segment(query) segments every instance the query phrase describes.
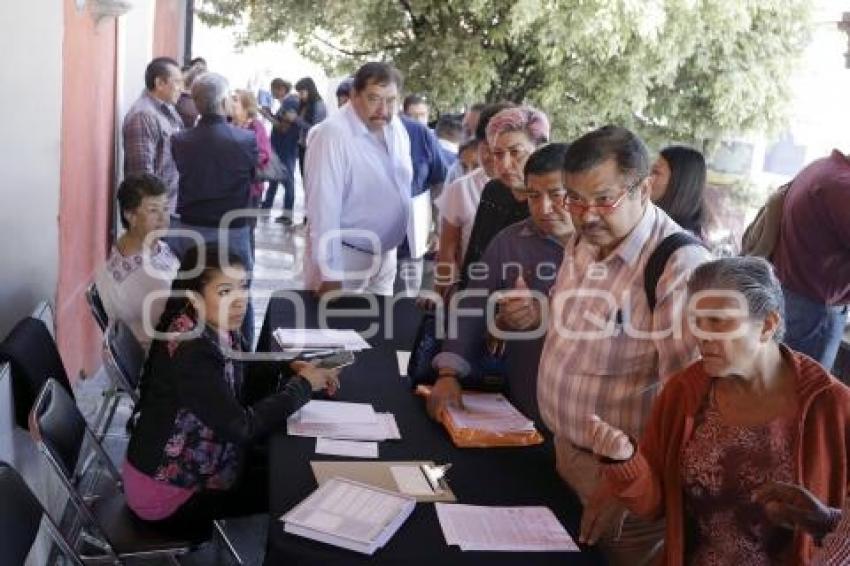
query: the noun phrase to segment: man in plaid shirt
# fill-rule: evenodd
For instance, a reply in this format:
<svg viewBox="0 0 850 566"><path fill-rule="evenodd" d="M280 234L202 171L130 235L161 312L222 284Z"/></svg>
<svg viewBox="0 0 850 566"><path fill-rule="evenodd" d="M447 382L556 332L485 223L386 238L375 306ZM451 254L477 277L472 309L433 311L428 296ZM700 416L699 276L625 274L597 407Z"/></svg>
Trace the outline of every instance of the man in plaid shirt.
<svg viewBox="0 0 850 566"><path fill-rule="evenodd" d="M145 71L145 89L139 99L135 102L126 115L122 129L124 148L124 176L146 172L155 175L163 181L167 188L169 211L173 216L176 206L178 183L178 172L171 153L170 140L171 136L182 128L182 121L174 106L179 98L182 88L183 79L181 71L176 61L166 57L152 59Z"/></svg>

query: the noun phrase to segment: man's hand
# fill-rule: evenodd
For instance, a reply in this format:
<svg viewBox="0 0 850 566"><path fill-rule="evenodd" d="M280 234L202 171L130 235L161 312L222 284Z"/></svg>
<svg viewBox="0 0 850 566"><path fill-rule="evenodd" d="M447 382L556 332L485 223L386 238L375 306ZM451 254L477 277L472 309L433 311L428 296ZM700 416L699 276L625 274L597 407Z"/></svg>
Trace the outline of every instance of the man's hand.
<svg viewBox="0 0 850 566"><path fill-rule="evenodd" d="M602 420L596 415L592 415L587 418L586 431L586 438L589 443L588 447L594 454L611 460L624 461L628 460L634 455L635 449L629 438L624 432Z"/></svg>
<svg viewBox="0 0 850 566"><path fill-rule="evenodd" d="M589 499L584 506L581 523L579 542L584 544L595 545L603 536L610 535L614 540L619 539L622 531L623 524L628 512L616 498L602 484Z"/></svg>
<svg viewBox="0 0 850 566"><path fill-rule="evenodd" d="M340 290L342 287L342 283L339 281L322 281L319 287L315 293L319 298L330 292Z"/></svg>
<svg viewBox="0 0 850 566"><path fill-rule="evenodd" d="M774 523L791 529L798 528L809 533L818 540L830 532L838 515L827 506L822 503L811 493L803 487L783 482L773 482L764 485L756 490L752 496L752 500L763 505L768 518Z"/></svg>
<svg viewBox="0 0 850 566"><path fill-rule="evenodd" d="M416 297L415 303L418 309L424 312L433 312L437 306L431 295L422 293L421 293Z"/></svg>
<svg viewBox="0 0 850 566"><path fill-rule="evenodd" d="M439 249L439 235L434 232L430 232L428 238L427 247L427 251L431 253L437 252Z"/></svg>
<svg viewBox="0 0 850 566"><path fill-rule="evenodd" d="M269 107L265 106L263 106L258 108L259 112L267 119L271 120L274 119L274 115Z"/></svg>
<svg viewBox="0 0 850 566"><path fill-rule="evenodd" d="M521 331L533 329L539 326L541 319L540 303L534 299L521 274L520 274L515 283L514 290L510 296L503 297L498 300L499 310L496 319L496 323L501 330Z"/></svg>
<svg viewBox="0 0 850 566"><path fill-rule="evenodd" d="M452 404L461 408L463 407L462 400L462 391L458 379L453 375L443 373L437 380L432 387L430 395L427 400L426 408L429 415L432 419L439 421L442 413L447 405Z"/></svg>

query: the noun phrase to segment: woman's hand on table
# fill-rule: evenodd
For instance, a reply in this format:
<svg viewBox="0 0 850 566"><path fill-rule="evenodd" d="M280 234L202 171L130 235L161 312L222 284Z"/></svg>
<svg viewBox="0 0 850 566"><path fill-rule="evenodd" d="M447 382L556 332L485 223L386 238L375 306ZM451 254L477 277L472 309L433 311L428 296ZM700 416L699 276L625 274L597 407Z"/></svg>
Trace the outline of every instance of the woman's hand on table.
<svg viewBox="0 0 850 566"><path fill-rule="evenodd" d="M340 387L339 378L340 368L333 369L319 368L314 363L302 361L293 361L290 367L299 375L306 379L311 385L313 391L327 390L328 395L334 395Z"/></svg>
<svg viewBox="0 0 850 566"><path fill-rule="evenodd" d="M443 373L435 382L427 399L426 409L430 417L435 420L440 421L441 416L447 405L453 405L463 409L462 396L462 390L459 381L453 374Z"/></svg>

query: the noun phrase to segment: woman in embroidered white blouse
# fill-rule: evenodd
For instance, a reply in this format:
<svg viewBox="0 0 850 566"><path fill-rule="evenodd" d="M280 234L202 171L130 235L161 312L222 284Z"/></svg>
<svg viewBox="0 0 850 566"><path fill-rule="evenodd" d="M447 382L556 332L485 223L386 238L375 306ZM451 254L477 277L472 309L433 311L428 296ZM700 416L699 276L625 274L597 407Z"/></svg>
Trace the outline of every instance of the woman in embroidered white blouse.
<svg viewBox="0 0 850 566"><path fill-rule="evenodd" d="M119 187L117 196L121 222L125 230L114 245L106 262L96 275L96 285L110 321L114 319L122 320L131 330L145 350L150 346L153 330L157 325L167 298L167 292L179 266L179 260L164 241L159 238L161 231L169 227L169 217L166 187L159 178L150 174L139 174L126 177Z"/></svg>

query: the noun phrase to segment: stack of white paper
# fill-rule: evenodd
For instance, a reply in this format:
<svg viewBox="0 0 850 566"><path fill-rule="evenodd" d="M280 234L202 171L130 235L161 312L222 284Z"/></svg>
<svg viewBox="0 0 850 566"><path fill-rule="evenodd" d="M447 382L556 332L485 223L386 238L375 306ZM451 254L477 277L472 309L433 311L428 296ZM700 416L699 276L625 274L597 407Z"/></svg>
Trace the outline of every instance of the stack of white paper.
<svg viewBox="0 0 850 566"><path fill-rule="evenodd" d="M273 332L273 336L284 351L291 350L315 350L319 349L338 350L358 351L370 348L369 344L355 331L349 330L290 328L278 328Z"/></svg>
<svg viewBox="0 0 850 566"><path fill-rule="evenodd" d="M492 507L454 504L436 503L435 506L444 536L448 545L457 545L464 551L515 551L524 552L547 551L579 551L578 547L551 511L545 507Z"/></svg>
<svg viewBox="0 0 850 566"><path fill-rule="evenodd" d="M377 442L370 442L330 439L331 438L316 437L316 454L323 454L362 458L378 458L378 446Z"/></svg>
<svg viewBox="0 0 850 566"><path fill-rule="evenodd" d="M287 421L287 433L293 436L320 437L349 440L379 441L400 439L401 435L393 414L389 413L377 413L378 420L374 423L362 423L358 424L342 423L304 423L297 420L294 416L290 416Z"/></svg>
<svg viewBox="0 0 850 566"><path fill-rule="evenodd" d="M415 507L415 498L337 477L324 483L306 499L282 517L285 531L300 536L370 555L385 545L409 516Z"/></svg>
<svg viewBox="0 0 850 566"><path fill-rule="evenodd" d="M287 419L287 433L293 436L320 437L347 440L380 441L391 439L401 439L400 432L394 417L391 413L376 413L371 405L336 401L321 401L313 400Z"/></svg>
<svg viewBox="0 0 850 566"><path fill-rule="evenodd" d="M378 418L371 404L335 401L310 400L297 413L300 422L307 423L338 424L342 423L363 424L371 424L377 422Z"/></svg>
<svg viewBox="0 0 850 566"><path fill-rule="evenodd" d="M463 410L450 404L447 409L456 427L482 430L498 433L521 432L534 430L534 423L515 408L503 395L495 393L487 394L464 394L462 398L464 406Z"/></svg>

